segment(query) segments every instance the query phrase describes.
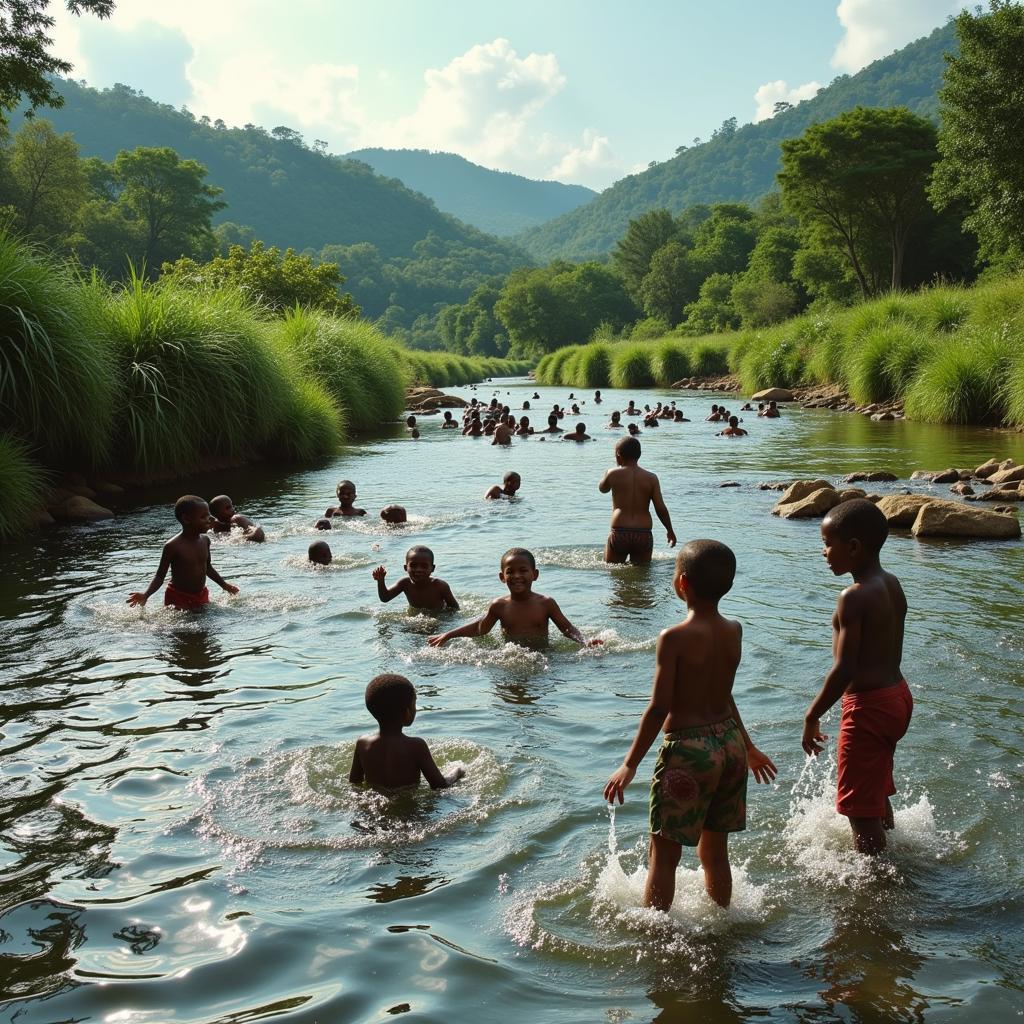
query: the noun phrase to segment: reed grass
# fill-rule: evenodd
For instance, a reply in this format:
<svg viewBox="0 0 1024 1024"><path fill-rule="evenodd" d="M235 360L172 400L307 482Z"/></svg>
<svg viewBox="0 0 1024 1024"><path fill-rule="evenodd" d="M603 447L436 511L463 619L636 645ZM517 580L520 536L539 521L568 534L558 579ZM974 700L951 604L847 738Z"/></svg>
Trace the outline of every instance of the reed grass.
<svg viewBox="0 0 1024 1024"><path fill-rule="evenodd" d="M610 379L612 387L624 389L649 387L655 384L650 362L651 344L626 342L613 347L611 357Z"/></svg>
<svg viewBox="0 0 1024 1024"><path fill-rule="evenodd" d="M845 375L852 399L859 404L879 403L901 397L919 369L935 348L934 342L906 320L874 328L861 338L860 343L849 352Z"/></svg>
<svg viewBox="0 0 1024 1024"><path fill-rule="evenodd" d="M657 386L668 387L682 379L690 376L692 371L690 357L684 344L666 339L653 345L650 356L650 370Z"/></svg>
<svg viewBox="0 0 1024 1024"><path fill-rule="evenodd" d="M23 532L31 525L35 513L42 507L44 491L47 483L47 472L33 459L28 445L11 434L0 434L0 540L9 539Z"/></svg>

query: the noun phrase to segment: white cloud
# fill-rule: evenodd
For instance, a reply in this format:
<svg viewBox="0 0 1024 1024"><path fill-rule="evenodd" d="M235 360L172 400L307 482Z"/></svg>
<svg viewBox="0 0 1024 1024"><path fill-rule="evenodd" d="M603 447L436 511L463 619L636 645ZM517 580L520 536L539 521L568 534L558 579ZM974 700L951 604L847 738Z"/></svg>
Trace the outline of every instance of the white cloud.
<svg viewBox="0 0 1024 1024"><path fill-rule="evenodd" d="M614 155L609 139L590 129L586 129L582 134L581 142L564 153L559 161L551 168L546 177L576 181L592 178L597 171L600 178L606 178L608 169L618 169L618 162Z"/></svg>
<svg viewBox="0 0 1024 1024"><path fill-rule="evenodd" d="M779 80L762 84L755 92L754 98L757 105L754 120L759 122L773 117L775 103L785 101L795 105L804 100L813 98L822 87L820 83L813 81L790 88L785 80Z"/></svg>
<svg viewBox="0 0 1024 1024"><path fill-rule="evenodd" d="M966 5L950 0L838 0L837 15L844 32L833 54L832 65L841 71L854 73L873 61L888 54L940 26L949 15L956 13Z"/></svg>

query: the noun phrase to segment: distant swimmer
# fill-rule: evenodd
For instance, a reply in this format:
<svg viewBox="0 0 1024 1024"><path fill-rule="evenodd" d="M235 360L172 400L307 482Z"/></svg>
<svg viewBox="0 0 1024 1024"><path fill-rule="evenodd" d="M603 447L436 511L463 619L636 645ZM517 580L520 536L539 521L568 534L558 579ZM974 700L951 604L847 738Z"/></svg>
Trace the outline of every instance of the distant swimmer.
<svg viewBox="0 0 1024 1024"><path fill-rule="evenodd" d="M564 441L585 442L594 439L586 433L586 427L584 422L578 422L573 432L568 432L563 435L562 440Z"/></svg>
<svg viewBox="0 0 1024 1024"><path fill-rule="evenodd" d="M329 544L325 541L315 541L309 545L307 553L309 562L313 564L324 566L330 565L332 561L332 552Z"/></svg>
<svg viewBox="0 0 1024 1024"><path fill-rule="evenodd" d="M739 418L734 415L729 417L728 426L723 430L718 432L717 436L748 436L748 432L739 426Z"/></svg>
<svg viewBox="0 0 1024 1024"><path fill-rule="evenodd" d="M493 485L484 495L485 500L496 500L505 498L510 499L514 498L521 486L521 478L519 473L510 471L504 474L502 485Z"/></svg>
<svg viewBox="0 0 1024 1024"><path fill-rule="evenodd" d="M655 474L639 467L638 463L641 456L641 444L634 436L621 439L615 446L616 466L606 472L598 486L601 493L611 493L613 507L610 532L605 547L605 562L610 563L623 563L628 559L634 564L646 564L651 561L654 543L650 507L652 503L659 519L665 528L669 546L674 547L676 542L668 510L662 496L659 479Z"/></svg>

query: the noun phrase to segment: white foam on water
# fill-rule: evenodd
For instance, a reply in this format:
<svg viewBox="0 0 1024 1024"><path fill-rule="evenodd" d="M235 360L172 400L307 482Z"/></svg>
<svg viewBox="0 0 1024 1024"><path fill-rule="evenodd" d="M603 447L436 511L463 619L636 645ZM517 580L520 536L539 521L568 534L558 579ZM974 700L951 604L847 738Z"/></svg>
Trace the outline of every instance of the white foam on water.
<svg viewBox="0 0 1024 1024"><path fill-rule="evenodd" d="M604 561L604 544L596 546L541 547L533 551L539 567L552 567L583 570L601 570L619 573L627 573L639 571L639 567L633 566L627 563L617 564L609 564ZM673 552L666 550L655 550L652 556L652 561L664 561L675 557Z"/></svg>
<svg viewBox="0 0 1024 1024"><path fill-rule="evenodd" d="M785 851L801 873L814 879L816 884L829 889L865 888L882 879L901 881L901 868L943 859L959 848L959 836L937 828L933 806L925 793L912 803L898 795L893 798L895 828L886 833L887 849L881 856L860 855L855 849L849 821L835 810L836 762L831 751L816 758L808 758L793 788L788 817L783 829Z"/></svg>
<svg viewBox="0 0 1024 1024"><path fill-rule="evenodd" d="M598 639L602 644L580 648L577 653L580 658L601 657L608 654L621 653L629 653L655 650L657 642L657 636L631 639L621 636L615 628L607 628L592 632L585 627L580 627L583 634L588 640Z"/></svg>
<svg viewBox="0 0 1024 1024"><path fill-rule="evenodd" d="M481 822L515 801L505 795L509 774L488 749L465 740L431 740L431 752L443 774L462 766L466 776L450 789L432 791L425 783L392 791L380 791L348 782L353 745L305 747L244 764L227 782L209 776L193 784L203 800L198 816L200 835L218 842L236 871L250 867L266 849L290 850L390 848L424 841L465 825Z"/></svg>
<svg viewBox="0 0 1024 1024"><path fill-rule="evenodd" d="M326 566L310 562L308 556L297 554L287 556L281 560L281 565L291 569L315 574L320 573L331 573L348 571L356 569L366 569L376 564L369 555L362 555L343 552L332 552L332 562Z"/></svg>
<svg viewBox="0 0 1024 1024"><path fill-rule="evenodd" d="M465 665L531 673L547 671L549 663L547 657L540 651L512 642L487 642L486 638L470 638L460 637L447 642L443 647L433 647L426 645L410 653L398 654L406 664L436 664L448 666Z"/></svg>

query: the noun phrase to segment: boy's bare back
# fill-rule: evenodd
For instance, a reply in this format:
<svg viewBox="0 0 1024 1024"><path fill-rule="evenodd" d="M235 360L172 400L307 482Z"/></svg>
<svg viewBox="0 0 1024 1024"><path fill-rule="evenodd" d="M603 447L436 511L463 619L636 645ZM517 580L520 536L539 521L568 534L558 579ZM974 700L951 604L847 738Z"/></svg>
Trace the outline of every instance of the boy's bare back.
<svg viewBox="0 0 1024 1024"><path fill-rule="evenodd" d="M657 475L634 464L615 467L607 472L602 483L602 489L611 491L613 508L611 520L612 527L650 529L653 524L650 508L652 502L661 498L660 483Z"/></svg>
<svg viewBox="0 0 1024 1024"><path fill-rule="evenodd" d="M841 652L841 640L852 625L858 634L854 663L854 675L844 692L864 692L894 685L904 678L901 667L907 602L900 581L891 573L881 570L854 583L841 593L833 619L833 657L838 658Z"/></svg>
<svg viewBox="0 0 1024 1024"><path fill-rule="evenodd" d="M736 670L740 662L742 630L740 623L725 618L716 612L711 616L689 619L662 632L658 649L656 669L667 673L671 681L671 702L664 726L665 733L722 721L733 713L732 692Z"/></svg>
<svg viewBox="0 0 1024 1024"><path fill-rule="evenodd" d="M388 788L417 785L422 775L433 788L443 788L449 784L436 766L425 739L398 734L364 735L357 740L350 780L353 784L366 780L371 786Z"/></svg>

